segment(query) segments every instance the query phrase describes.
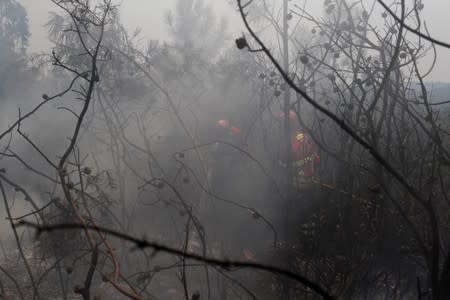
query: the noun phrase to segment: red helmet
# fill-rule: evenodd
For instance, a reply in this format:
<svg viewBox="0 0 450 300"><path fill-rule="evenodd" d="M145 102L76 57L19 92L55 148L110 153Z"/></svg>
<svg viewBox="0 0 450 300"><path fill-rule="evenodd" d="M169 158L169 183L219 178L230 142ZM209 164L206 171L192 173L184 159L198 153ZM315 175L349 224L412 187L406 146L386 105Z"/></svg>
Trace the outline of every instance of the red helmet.
<svg viewBox="0 0 450 300"><path fill-rule="evenodd" d="M292 121L296 121L297 119L297 114L294 110L290 110L289 113L289 119ZM285 115L285 113L283 112L280 113L280 118L283 119L284 119Z"/></svg>
<svg viewBox="0 0 450 300"><path fill-rule="evenodd" d="M235 136L239 135L241 133L241 129L233 126L230 130L232 135Z"/></svg>
<svg viewBox="0 0 450 300"><path fill-rule="evenodd" d="M219 127L227 130L227 132L233 136L237 136L241 133L241 129L237 127L233 126L230 126L230 122L228 120L224 119L221 119L216 122L216 123Z"/></svg>

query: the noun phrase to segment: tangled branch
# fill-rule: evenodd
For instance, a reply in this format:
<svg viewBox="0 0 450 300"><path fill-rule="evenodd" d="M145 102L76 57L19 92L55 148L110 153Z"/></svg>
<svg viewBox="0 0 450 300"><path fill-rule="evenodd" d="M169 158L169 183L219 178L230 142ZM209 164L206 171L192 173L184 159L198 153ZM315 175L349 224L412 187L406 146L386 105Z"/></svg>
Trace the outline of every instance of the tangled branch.
<svg viewBox="0 0 450 300"><path fill-rule="evenodd" d="M309 279L297 273L279 267L261 263L233 260L228 260L215 258L184 251L155 242L149 241L145 239L140 239L130 235L105 227L74 223L67 223L51 225L41 225L26 221L22 221L15 224L15 227L30 227L35 229L38 236L43 233L48 233L63 230L86 229L109 235L134 244L136 248L141 250L148 249L152 249L156 252L162 252L183 257L187 259L198 261L222 268L229 271L233 269L242 268L263 271L284 276L300 283L311 289L324 298L329 300L334 299L326 290L316 283Z"/></svg>

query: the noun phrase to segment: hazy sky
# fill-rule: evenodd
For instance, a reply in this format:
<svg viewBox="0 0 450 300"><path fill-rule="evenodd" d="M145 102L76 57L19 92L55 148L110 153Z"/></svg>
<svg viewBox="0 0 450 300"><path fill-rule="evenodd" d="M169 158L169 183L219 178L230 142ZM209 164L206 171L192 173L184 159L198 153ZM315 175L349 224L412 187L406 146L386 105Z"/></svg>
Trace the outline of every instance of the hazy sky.
<svg viewBox="0 0 450 300"><path fill-rule="evenodd" d="M154 39L165 39L167 32L164 18L165 14L174 4L176 0L122 0L115 3L122 3L121 7L122 21L128 29L132 30L138 27L142 29L143 38ZM31 51L47 51L49 47L43 27L48 17L48 11L54 7L49 0L19 0L28 10L32 35L31 46ZM450 0L421 0L426 5L423 13L423 17L432 35L439 39L450 42L450 22L449 18L450 8ZM208 3L210 3L214 6L217 15L227 15L229 18L231 31L238 36L243 30L239 19L233 7L230 5L228 0L204 0ZM439 56L436 67L428 80L450 82L450 49L446 50L442 48L438 48ZM323 5L323 0L309 0L308 4L313 12L320 12ZM304 3L304 0L293 0L289 3ZM423 68L430 63L429 60L424 60ZM372 0L366 0L367 4L372 3Z"/></svg>

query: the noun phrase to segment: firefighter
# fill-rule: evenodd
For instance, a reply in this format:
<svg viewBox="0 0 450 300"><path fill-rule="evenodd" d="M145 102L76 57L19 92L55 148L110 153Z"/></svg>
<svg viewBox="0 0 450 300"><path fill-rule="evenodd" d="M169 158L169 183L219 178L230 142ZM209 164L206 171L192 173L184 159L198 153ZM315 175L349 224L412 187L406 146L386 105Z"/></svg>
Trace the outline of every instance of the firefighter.
<svg viewBox="0 0 450 300"><path fill-rule="evenodd" d="M317 151L317 148L311 137L299 129L297 115L292 109L289 113L289 117L291 126L291 133L290 137L291 141L291 153L292 157L294 174L293 183L296 188L299 189L305 188L311 185L316 172L317 167L320 162L320 157ZM284 113L281 113L280 116L283 121L284 118Z"/></svg>
<svg viewBox="0 0 450 300"><path fill-rule="evenodd" d="M231 139L233 139L237 138L240 134L241 132L240 128L233 126L232 127L230 123L228 120L224 119L221 119L216 122L217 127L222 131L222 135L228 136L233 138Z"/></svg>
<svg viewBox="0 0 450 300"><path fill-rule="evenodd" d="M217 141L214 146L211 153L211 161L209 173L209 180L212 191L217 195L226 199L233 199L239 195L238 180L244 165L242 161L242 154L234 147L240 147L242 139L241 129L233 125L228 119L221 119L214 121L211 127L211 139ZM218 257L222 257L231 254L236 246L235 243L236 231L240 229L229 220L234 220L233 215L236 209L228 203L214 199L204 212L203 217L211 222L206 230L207 238L213 254ZM213 296L214 299L227 299L227 292L229 289L229 282L217 273L217 277L213 278L212 282L216 287Z"/></svg>
<svg viewBox="0 0 450 300"><path fill-rule="evenodd" d="M212 135L213 139L217 141L213 149L214 155L216 162L220 162L219 164L224 164L228 166L235 163L236 159L240 157L238 154L236 149L232 146L226 144L228 143L240 148L242 144L242 136L240 128L232 125L227 119L218 119L212 129L213 130ZM226 167L225 165L220 168Z"/></svg>
<svg viewBox="0 0 450 300"><path fill-rule="evenodd" d="M296 183L299 187L303 185L312 183L313 178L315 174L315 170L317 166L320 162L320 157L316 150L316 147L310 136L298 130L295 134L295 138L292 143L293 159L295 166L294 168L296 172Z"/></svg>

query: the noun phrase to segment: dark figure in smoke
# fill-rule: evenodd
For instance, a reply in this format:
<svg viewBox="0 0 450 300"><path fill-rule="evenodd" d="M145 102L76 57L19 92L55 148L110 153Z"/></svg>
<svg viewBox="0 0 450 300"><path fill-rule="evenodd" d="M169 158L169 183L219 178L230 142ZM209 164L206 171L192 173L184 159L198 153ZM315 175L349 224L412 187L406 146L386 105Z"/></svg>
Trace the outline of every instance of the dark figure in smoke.
<svg viewBox="0 0 450 300"><path fill-rule="evenodd" d="M215 142L209 153L209 173L208 175L211 189L214 194L221 198L235 202L239 202L244 197L245 189L242 176L245 162L240 151L235 148L242 146L242 137L241 130L237 125L226 119L219 119L212 122L208 131L208 140ZM204 224L210 224L205 229L207 242L212 255L219 257L236 257L243 253L243 245L237 232L241 232L242 220L241 209L238 209L230 203L208 197L203 210L202 217ZM228 289L226 280L219 274L213 280L213 295L214 299L224 300L228 298L227 291Z"/></svg>

